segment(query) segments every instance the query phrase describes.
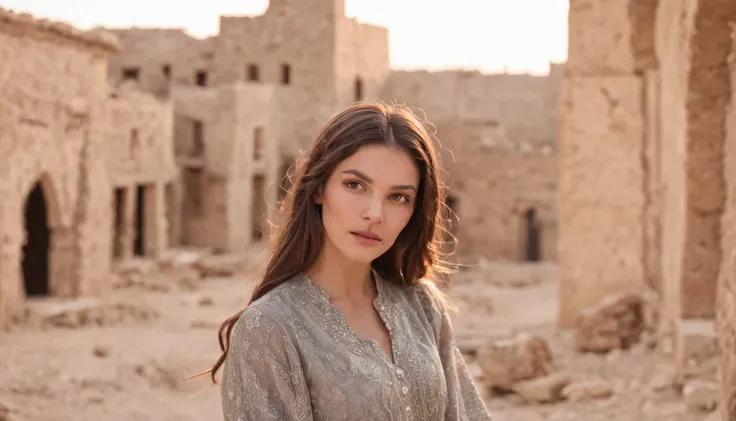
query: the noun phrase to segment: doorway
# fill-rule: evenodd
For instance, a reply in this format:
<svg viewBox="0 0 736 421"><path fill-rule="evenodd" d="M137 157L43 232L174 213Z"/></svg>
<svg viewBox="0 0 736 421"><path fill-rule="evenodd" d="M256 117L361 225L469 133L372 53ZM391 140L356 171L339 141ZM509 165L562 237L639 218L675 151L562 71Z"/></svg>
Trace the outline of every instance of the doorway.
<svg viewBox="0 0 736 421"><path fill-rule="evenodd" d="M41 183L37 182L26 199L24 210L24 220L26 240L22 250L22 268L25 291L28 296L44 296L49 294L49 265L50 231L48 223L48 214L47 201Z"/></svg>

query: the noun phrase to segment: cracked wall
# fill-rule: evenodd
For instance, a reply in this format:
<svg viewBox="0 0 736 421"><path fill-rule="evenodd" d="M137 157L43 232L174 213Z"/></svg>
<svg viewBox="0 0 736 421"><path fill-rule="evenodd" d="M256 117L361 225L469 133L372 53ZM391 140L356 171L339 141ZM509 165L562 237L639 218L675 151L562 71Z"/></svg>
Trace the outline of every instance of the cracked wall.
<svg viewBox="0 0 736 421"><path fill-rule="evenodd" d="M107 37L79 32L66 25L35 19L0 9L0 149L7 164L0 171L0 190L4 199L0 207L0 324L6 323L23 309L26 292L39 290L59 296L95 295L105 290L109 279L110 218L108 174L105 167L104 104L107 93L107 57L119 47ZM39 222L30 225L41 229L26 232L26 218L37 216Z"/></svg>
<svg viewBox="0 0 736 421"><path fill-rule="evenodd" d="M625 0L613 1L571 0L569 13L569 51L562 94L560 124L558 212L559 226L558 259L561 267L559 321L562 326L572 325L581 309L595 304L605 296L621 291L634 291L658 284L657 255L656 229L657 201L657 177L658 155L649 136L657 136L651 125L657 118L646 113L657 108L648 102L650 98L656 98L656 85L650 87L650 81L656 78L656 61L653 56L654 46L654 18L657 2Z"/></svg>
<svg viewBox="0 0 736 421"><path fill-rule="evenodd" d="M720 339L720 355L722 390L722 399L721 412L723 419L736 419L736 95L731 95L730 103L727 110L726 131L726 137L723 162L724 168L724 177L726 181L726 197L724 203L724 212L722 220L722 236L721 240L722 258L719 279L717 287L717 303L718 335ZM736 28L732 33L732 46L729 61L731 91L736 84Z"/></svg>
<svg viewBox="0 0 736 421"><path fill-rule="evenodd" d="M736 21L736 6L733 2L702 0L696 2L679 1L666 3L658 12L657 49L661 64L661 132L664 191L662 224L668 228L663 231L663 299L663 333L673 333L678 320L690 318L713 319L715 313L716 287L722 260L721 221L726 193L723 163L726 115L731 91L727 58L731 51L730 22Z"/></svg>
<svg viewBox="0 0 736 421"><path fill-rule="evenodd" d="M140 92L124 84L111 92L106 103L106 115L107 165L111 187L115 193L113 210L115 223L113 238L113 259L123 260L136 256L156 257L169 247L169 227L166 190L177 179L179 172L174 157L173 132L173 105L169 102L162 102L149 94Z"/></svg>

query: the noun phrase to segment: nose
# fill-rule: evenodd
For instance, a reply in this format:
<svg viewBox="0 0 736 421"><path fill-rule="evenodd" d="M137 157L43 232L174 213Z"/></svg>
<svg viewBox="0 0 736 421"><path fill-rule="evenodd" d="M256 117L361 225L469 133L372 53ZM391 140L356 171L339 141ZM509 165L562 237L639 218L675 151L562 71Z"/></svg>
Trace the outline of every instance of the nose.
<svg viewBox="0 0 736 421"><path fill-rule="evenodd" d="M372 199L367 205L363 212L363 219L368 222L374 223L378 223L382 222L383 218L383 201L379 199Z"/></svg>

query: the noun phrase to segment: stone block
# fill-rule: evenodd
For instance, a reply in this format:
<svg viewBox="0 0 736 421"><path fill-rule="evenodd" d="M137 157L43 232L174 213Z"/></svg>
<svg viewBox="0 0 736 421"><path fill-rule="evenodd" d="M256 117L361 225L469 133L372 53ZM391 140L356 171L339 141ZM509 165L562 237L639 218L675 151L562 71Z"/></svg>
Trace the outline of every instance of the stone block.
<svg viewBox="0 0 736 421"><path fill-rule="evenodd" d="M645 203L645 195L642 188L645 172L641 160L645 127L642 100L642 79L634 76L624 77L568 78L565 83L562 102L560 134L558 208L559 228L558 259L560 263L560 306L559 321L562 326L572 326L580 310L596 304L606 296L624 291L636 292L644 289L646 285L643 248L645 232L642 219Z"/></svg>

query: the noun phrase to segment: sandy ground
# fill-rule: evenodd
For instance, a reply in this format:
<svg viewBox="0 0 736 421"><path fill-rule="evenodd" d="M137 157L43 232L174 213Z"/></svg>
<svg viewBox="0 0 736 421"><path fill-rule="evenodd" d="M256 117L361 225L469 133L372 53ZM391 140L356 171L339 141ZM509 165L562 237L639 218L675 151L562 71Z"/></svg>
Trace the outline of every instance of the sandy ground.
<svg viewBox="0 0 736 421"><path fill-rule="evenodd" d="M67 421L132 420L222 420L218 387L210 384L208 379L188 380L188 376L208 367L217 355L216 330L220 320L236 311L245 299L249 288L246 280L234 278L207 278L196 289L165 292L131 289L116 290L109 301L128 305L110 313L128 317L118 320L108 314L106 327L75 320L73 328L21 326L0 333L0 420ZM575 420L652 420L693 421L706 419L709 414L688 412L679 395L666 381L673 374L670 359L656 354L642 345L628 351L602 355L583 355L573 351L572 333L556 330L554 323L556 308L556 267L528 268L503 265L489 277L477 279L467 275L450 293L457 298L461 311L454 319L460 341L482 341L489 337L515 331L538 333L549 341L559 366L579 378L607 380L614 388L613 397L582 403L527 404L517 395L496 396L483 391L496 421ZM38 312L57 311L64 306L85 304L41 299L30 304ZM479 369L469 357L470 368L479 374Z"/></svg>

